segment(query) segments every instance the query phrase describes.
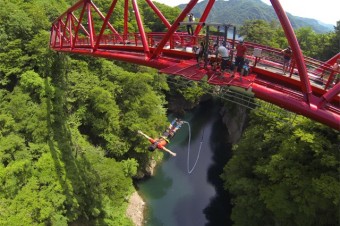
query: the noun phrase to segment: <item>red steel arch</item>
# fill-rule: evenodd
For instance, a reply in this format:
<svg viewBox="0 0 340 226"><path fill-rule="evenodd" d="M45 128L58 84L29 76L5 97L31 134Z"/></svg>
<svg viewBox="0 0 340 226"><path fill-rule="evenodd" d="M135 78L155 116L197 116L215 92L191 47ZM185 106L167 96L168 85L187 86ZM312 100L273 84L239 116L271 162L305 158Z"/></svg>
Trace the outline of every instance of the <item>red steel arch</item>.
<svg viewBox="0 0 340 226"><path fill-rule="evenodd" d="M131 0L131 5L128 0L124 0L123 32L119 33L115 27L111 23L118 0L113 0L107 14L103 15L91 0L80 0L52 23L50 41L50 47L57 51L103 57L152 67L160 70L160 72L182 76L188 79L199 81L207 75L209 83L214 85L237 86L252 90L256 97L312 119L334 128L340 131L340 87L339 83L331 87L334 73L327 63L304 57L289 20L278 0L271 0L272 5L283 28L289 44L293 51L295 63L290 69L290 77L284 76L272 70L257 66L258 58L249 53L247 57L255 62L252 68L252 74L241 82L230 77L220 81L216 80L217 74L211 67L197 68L194 55L190 49L206 38L199 34L203 26L207 25L206 20L216 0L208 0L193 36L178 31L181 22L185 21L186 16L198 2L198 0L190 0L173 24L168 21L154 3L150 0L145 0L148 5L155 13L167 29L167 32L145 32L137 1ZM271 56L280 54L280 50L247 42L246 45L251 49L259 49ZM134 17L138 28L137 32L132 33L128 31L129 15ZM259 61L265 64L280 68L281 63L267 57ZM310 81L313 77L323 81L327 73L328 78L325 87L321 87ZM340 53L331 59L328 63L333 62L340 57ZM307 70L306 63L314 68L313 72ZM294 78L295 73L298 77Z"/></svg>

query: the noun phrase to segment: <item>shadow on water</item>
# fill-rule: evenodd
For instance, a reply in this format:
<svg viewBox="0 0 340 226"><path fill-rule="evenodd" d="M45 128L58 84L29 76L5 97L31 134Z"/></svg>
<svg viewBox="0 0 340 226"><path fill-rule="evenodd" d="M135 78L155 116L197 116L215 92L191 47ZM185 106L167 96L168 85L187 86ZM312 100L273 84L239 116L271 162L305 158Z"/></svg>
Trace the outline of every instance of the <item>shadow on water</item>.
<svg viewBox="0 0 340 226"><path fill-rule="evenodd" d="M212 198L210 204L203 211L206 216L208 223L206 223L206 226L214 226L218 225L223 226L232 225L232 221L230 219L231 209L232 207L230 203L232 201L228 192L224 190L223 186L223 182L220 176L223 172L223 168L231 157L231 144L227 142L226 135L228 133L227 129L223 123L221 118L218 118L214 124L210 140L210 145L213 152L213 160L214 164L209 168L208 173L208 181L213 184L216 190L216 196Z"/></svg>

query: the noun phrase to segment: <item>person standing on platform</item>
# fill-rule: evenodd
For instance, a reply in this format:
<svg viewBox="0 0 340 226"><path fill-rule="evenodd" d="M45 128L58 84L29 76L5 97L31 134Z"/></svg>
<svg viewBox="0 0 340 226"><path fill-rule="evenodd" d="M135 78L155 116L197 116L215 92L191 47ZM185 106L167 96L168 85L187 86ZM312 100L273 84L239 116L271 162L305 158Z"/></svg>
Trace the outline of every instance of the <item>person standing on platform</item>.
<svg viewBox="0 0 340 226"><path fill-rule="evenodd" d="M187 31L189 35L193 35L193 28L191 24L188 24L187 27ZM188 16L188 21L189 23L193 23L195 20L193 13L190 13Z"/></svg>
<svg viewBox="0 0 340 226"><path fill-rule="evenodd" d="M281 52L283 55L283 74L286 74L287 70L288 72L288 67L289 67L292 55L292 51L290 47L286 47L288 48L282 50Z"/></svg>
<svg viewBox="0 0 340 226"><path fill-rule="evenodd" d="M221 75L223 79L224 70L225 71L227 69L227 65L229 60L229 54L230 52L228 48L227 47L227 43L224 41L223 41L221 46L219 46L217 50L219 55L221 56Z"/></svg>
<svg viewBox="0 0 340 226"><path fill-rule="evenodd" d="M200 45L201 46L197 48L196 46L195 52L197 63L197 67L200 67L200 62L202 58L204 58L205 46L204 42L201 42Z"/></svg>
<svg viewBox="0 0 340 226"><path fill-rule="evenodd" d="M236 47L236 52L235 65L234 70L231 76L232 77L234 77L236 72L238 69L241 70L240 75L240 81L242 81L243 67L245 59L245 54L247 50L247 48L244 44L244 41L242 40L240 40L238 45Z"/></svg>
<svg viewBox="0 0 340 226"><path fill-rule="evenodd" d="M337 84L340 80L340 59L339 57L332 67L332 69L334 72L333 71L334 75L334 84Z"/></svg>

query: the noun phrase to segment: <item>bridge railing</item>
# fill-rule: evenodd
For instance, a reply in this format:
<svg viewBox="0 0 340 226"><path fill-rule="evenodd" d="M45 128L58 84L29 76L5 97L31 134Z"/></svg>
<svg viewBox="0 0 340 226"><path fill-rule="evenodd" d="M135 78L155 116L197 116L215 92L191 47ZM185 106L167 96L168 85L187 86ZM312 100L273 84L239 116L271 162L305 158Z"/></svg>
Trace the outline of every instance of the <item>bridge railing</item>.
<svg viewBox="0 0 340 226"><path fill-rule="evenodd" d="M283 55L280 49L278 49L254 43L246 42L247 49L247 57L253 66L260 66L282 75ZM310 81L326 89L331 88L334 84L335 74L330 65L325 64L322 62L305 56L305 61L306 67ZM199 46L201 42L206 42L206 35L201 35L195 36L189 35L185 32L177 32L169 37L169 39L165 45L164 49L189 52L193 46ZM106 34L101 37L99 46L125 46L136 47L142 51L142 40L139 33L129 33L127 34ZM163 32L151 32L146 34L149 47L156 48L165 36L167 34ZM74 44L74 48L93 48L91 45L91 39L87 36L78 36L76 40L73 40ZM57 47L67 48L71 47L71 39L66 37L61 37L61 41L58 36L53 44ZM294 59L292 59L287 73L289 77L299 80L298 71ZM212 51L214 44L222 41L221 37L210 35L207 48ZM98 37L95 36L93 42L95 45ZM228 43L232 44L232 40L228 39Z"/></svg>
<svg viewBox="0 0 340 226"><path fill-rule="evenodd" d="M269 47L251 43L247 43L248 50L247 51L247 57L252 63L252 65L264 67L265 69L270 70L279 74L284 74L282 73L283 65L283 55L280 49L277 49ZM335 75L334 71L331 66L326 64L323 62L307 57L304 58L307 71L310 81L320 86L324 89L330 88L334 85ZM294 58L293 57L288 67L287 75L296 79L299 80L298 72Z"/></svg>

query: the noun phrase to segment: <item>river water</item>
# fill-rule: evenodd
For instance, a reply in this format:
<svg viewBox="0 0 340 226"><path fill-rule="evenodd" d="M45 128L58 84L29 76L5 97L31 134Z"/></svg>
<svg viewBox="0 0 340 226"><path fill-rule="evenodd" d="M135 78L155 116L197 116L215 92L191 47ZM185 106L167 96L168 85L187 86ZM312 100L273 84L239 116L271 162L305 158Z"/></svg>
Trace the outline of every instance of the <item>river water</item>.
<svg viewBox="0 0 340 226"><path fill-rule="evenodd" d="M231 225L230 216L231 207L229 194L223 190L223 185L219 176L222 172L224 166L230 157L231 153L231 145L226 142L227 131L221 120L218 110L218 104L213 101L209 101L202 104L194 110L186 114L182 119L190 123L191 129L191 146L188 169L188 142L189 132L188 127L185 123L171 141L167 148L177 153L176 157L167 156L161 164L156 169L155 175L151 178L138 184L139 192L145 200L147 205L146 220L145 226L226 226ZM187 172L193 169L198 153L199 157L196 165L191 174ZM201 144L201 152L199 153L199 148ZM170 116L170 120L174 118Z"/></svg>

